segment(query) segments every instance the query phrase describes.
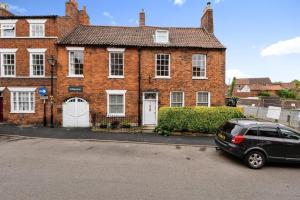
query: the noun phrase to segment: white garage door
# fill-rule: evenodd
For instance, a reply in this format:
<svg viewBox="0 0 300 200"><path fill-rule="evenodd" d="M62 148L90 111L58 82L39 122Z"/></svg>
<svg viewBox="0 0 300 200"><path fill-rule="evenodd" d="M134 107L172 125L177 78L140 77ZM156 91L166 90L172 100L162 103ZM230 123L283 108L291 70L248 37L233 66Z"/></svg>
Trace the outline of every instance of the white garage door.
<svg viewBox="0 0 300 200"><path fill-rule="evenodd" d="M88 127L90 126L89 121L89 106L88 102L80 98L74 98L67 100L63 105L63 127Z"/></svg>

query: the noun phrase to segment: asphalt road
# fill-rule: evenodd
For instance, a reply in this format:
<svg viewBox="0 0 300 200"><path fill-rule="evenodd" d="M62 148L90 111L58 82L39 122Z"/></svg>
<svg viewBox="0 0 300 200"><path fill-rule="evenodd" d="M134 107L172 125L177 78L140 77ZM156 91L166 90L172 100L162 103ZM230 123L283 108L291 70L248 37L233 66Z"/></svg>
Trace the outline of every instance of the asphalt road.
<svg viewBox="0 0 300 200"><path fill-rule="evenodd" d="M126 143L100 142L51 139L29 139L0 137L0 199L7 200L61 200L65 199L80 200L92 200L96 199L111 200L150 200L154 199L173 200L188 200L241 199L245 200L262 199L280 200L285 199L293 200L300 199L300 165L271 164L260 170L252 170L247 168L239 161L213 148L201 147L166 145L157 145Z"/></svg>

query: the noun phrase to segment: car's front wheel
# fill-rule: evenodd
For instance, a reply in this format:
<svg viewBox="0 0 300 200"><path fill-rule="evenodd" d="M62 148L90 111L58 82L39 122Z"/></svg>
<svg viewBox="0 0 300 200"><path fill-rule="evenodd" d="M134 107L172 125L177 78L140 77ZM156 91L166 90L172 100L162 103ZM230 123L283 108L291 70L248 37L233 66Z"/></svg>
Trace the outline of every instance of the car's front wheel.
<svg viewBox="0 0 300 200"><path fill-rule="evenodd" d="M259 169L263 167L266 161L265 155L262 152L258 151L252 151L248 153L245 158L245 162L250 168L255 169Z"/></svg>

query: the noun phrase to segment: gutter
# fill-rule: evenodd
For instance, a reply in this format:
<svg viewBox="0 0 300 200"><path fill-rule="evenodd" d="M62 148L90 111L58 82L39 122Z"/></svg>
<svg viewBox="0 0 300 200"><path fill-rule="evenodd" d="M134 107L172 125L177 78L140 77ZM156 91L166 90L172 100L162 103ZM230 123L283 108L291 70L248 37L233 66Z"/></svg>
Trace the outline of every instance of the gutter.
<svg viewBox="0 0 300 200"><path fill-rule="evenodd" d="M141 50L139 47L138 52L138 125L140 126L142 125L141 120L141 94L142 96L141 91Z"/></svg>

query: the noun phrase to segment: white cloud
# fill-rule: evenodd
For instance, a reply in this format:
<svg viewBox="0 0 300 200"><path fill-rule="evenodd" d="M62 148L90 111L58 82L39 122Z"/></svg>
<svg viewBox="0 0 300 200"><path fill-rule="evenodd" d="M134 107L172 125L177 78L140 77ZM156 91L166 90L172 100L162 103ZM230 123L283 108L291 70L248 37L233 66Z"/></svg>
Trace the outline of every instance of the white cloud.
<svg viewBox="0 0 300 200"><path fill-rule="evenodd" d="M215 4L218 4L224 1L225 0L215 0Z"/></svg>
<svg viewBox="0 0 300 200"><path fill-rule="evenodd" d="M249 77L249 76L241 71L242 70L236 69L228 69L226 72L226 83L228 84L232 82L230 81L232 81L234 77L239 78L245 78Z"/></svg>
<svg viewBox="0 0 300 200"><path fill-rule="evenodd" d="M183 5L186 1L187 0L174 0L174 4L178 6L179 6Z"/></svg>
<svg viewBox="0 0 300 200"><path fill-rule="evenodd" d="M117 24L113 16L108 12L103 12L103 15L109 19L111 20L111 24L114 25L116 25Z"/></svg>
<svg viewBox="0 0 300 200"><path fill-rule="evenodd" d="M22 14L28 11L24 8L20 7L16 5L9 4L9 8L12 12L16 12L18 14Z"/></svg>
<svg viewBox="0 0 300 200"><path fill-rule="evenodd" d="M283 41L280 41L265 48L261 51L261 55L264 56L276 56L292 54L300 54L300 37L297 37L295 38Z"/></svg>

